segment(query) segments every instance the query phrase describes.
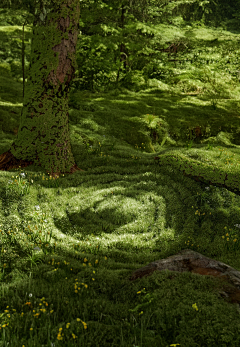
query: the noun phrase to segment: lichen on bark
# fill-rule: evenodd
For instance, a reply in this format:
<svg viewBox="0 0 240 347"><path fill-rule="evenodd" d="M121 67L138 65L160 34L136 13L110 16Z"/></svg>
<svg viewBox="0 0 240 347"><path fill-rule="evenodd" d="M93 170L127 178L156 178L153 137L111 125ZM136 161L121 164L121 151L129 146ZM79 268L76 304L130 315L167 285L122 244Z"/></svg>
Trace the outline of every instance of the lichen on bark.
<svg viewBox="0 0 240 347"><path fill-rule="evenodd" d="M77 68L75 57L78 33L80 12L79 0L54 0L45 19L41 21L41 16L35 20L35 24L33 28L33 37L31 51L31 62L25 92L23 106L17 138L11 146L10 151L17 159L32 161L53 175L67 172L76 164L71 149L68 121L69 114L68 97L71 82L74 76L75 69Z"/></svg>

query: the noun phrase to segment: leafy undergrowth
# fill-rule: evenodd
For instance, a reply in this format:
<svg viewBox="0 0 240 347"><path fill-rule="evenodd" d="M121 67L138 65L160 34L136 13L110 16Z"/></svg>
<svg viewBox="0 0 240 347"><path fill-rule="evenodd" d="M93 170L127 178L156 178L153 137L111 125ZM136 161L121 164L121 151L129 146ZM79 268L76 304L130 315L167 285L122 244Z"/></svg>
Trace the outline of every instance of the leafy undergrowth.
<svg viewBox="0 0 240 347"><path fill-rule="evenodd" d="M239 81L230 77L223 68L227 45L232 46L233 64L238 57L236 49L238 34L223 31L217 45L212 47L212 32L207 28L198 28L195 35L205 42L195 42L191 51L183 56L186 63L173 69L172 62L164 61L164 69L157 65L155 78L148 79L147 86L141 83L130 90L122 88L96 93L72 89L70 97L69 126L72 150L77 164L83 171L53 179L46 177L39 167L30 166L23 170L0 171L0 347L64 346L121 347L163 347L238 346L240 342L239 314L237 308L217 296L217 280L189 273L154 272L151 276L131 282L129 277L133 271L149 263L172 255L187 247L240 270L239 245L240 197L227 189L193 181L190 177L185 177L170 158L171 150L179 154L187 169L197 162L203 167L210 166L226 172L238 173L240 161L239 148ZM9 149L17 133L23 104L20 62L13 56L13 65L19 66L18 75L10 74L8 58L1 68L1 115L0 154ZM8 52L15 43L13 32L23 27L2 30L2 35L9 32L9 46L3 41ZM194 62L187 62L199 49L205 46L202 60L195 58ZM171 41L172 35L179 32L179 27L173 27L169 38L165 27L166 42ZM153 158L164 153L166 161L159 166ZM138 70L134 79L141 82L144 78ZM210 56L213 61L209 69L205 62ZM211 68L219 72L212 75ZM166 76L161 78L161 69ZM228 65L233 70L237 67ZM232 41L226 40L228 35Z"/></svg>
<svg viewBox="0 0 240 347"><path fill-rule="evenodd" d="M55 180L45 176L38 167L30 166L23 171L1 172L1 255L0 346L100 346L220 346L238 344L240 338L239 313L235 307L218 298L216 292L216 280L189 273L175 273L174 279L167 270L133 282L128 279L133 271L153 261L175 254L182 249L189 248L240 269L238 224L239 218L239 196L223 188L209 187L183 176L170 165L156 168L153 157L143 153L130 156L118 146L115 151L103 150L101 143L94 149L89 148L84 161L77 165L86 171L63 176Z"/></svg>

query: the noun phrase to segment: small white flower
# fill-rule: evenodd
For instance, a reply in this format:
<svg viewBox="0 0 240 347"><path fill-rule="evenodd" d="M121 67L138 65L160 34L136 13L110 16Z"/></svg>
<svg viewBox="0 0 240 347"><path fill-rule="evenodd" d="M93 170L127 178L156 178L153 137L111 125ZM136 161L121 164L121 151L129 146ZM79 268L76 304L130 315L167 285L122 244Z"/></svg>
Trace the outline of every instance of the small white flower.
<svg viewBox="0 0 240 347"><path fill-rule="evenodd" d="M29 297L32 297L32 294L30 292Z"/></svg>
<svg viewBox="0 0 240 347"><path fill-rule="evenodd" d="M40 251L40 249L41 248L37 247L32 248L36 251Z"/></svg>
<svg viewBox="0 0 240 347"><path fill-rule="evenodd" d="M25 177L25 173L20 173L21 176Z"/></svg>

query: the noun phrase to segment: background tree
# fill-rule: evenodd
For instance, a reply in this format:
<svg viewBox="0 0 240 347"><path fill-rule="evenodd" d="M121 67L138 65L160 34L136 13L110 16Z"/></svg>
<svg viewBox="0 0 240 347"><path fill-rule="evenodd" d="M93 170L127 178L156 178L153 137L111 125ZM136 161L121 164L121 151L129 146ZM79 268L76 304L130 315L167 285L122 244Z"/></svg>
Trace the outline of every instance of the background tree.
<svg viewBox="0 0 240 347"><path fill-rule="evenodd" d="M64 6L62 1L38 0L13 0L3 0L1 6L6 8L27 10L29 14L29 21L33 23L30 66L25 70L28 81L25 95L18 136L11 147L10 151L0 156L2 170L16 167L20 162L22 167L34 162L52 170L66 171L70 166L74 167L74 160L71 152L68 131L68 94L71 80L75 81L73 85L76 89L89 89L94 91L111 89L118 84L131 89L134 79L144 77L146 81L151 78L163 79L165 83L177 82L180 76L176 77L169 63L171 54L181 49L189 49L188 42L180 42L177 38L172 42L162 41L160 30L155 30L155 26L160 23L172 24L178 14L191 24L191 20L198 18L199 22L217 23L226 13L231 24L239 25L237 20L239 0L231 1L227 3L222 0L194 1L148 0L87 0L79 1L77 5L81 7L81 15L73 28L77 33L72 40L72 30L60 21L65 18L65 10L69 14L70 22L75 21L69 5L76 6L76 1L68 1ZM59 18L53 18L54 11L59 11ZM81 38L78 42L76 48L74 45L79 33ZM61 158L68 158L67 162L60 164ZM197 43L193 41L190 44L190 49ZM224 59L218 63L225 65ZM55 140L58 131L59 141ZM75 51L77 59L77 65L75 61ZM61 83L64 74L66 78ZM78 33L78 24L81 31ZM57 51L60 57L55 56ZM63 43L68 43L66 48Z"/></svg>
<svg viewBox="0 0 240 347"><path fill-rule="evenodd" d="M144 78L146 82L156 71L160 59L166 67L167 73L171 78L171 65L168 70L168 60L165 61L163 51L172 45L180 44L179 38L164 43L155 26L162 23L167 24L176 23L179 27L178 17L180 16L191 25L192 21L217 26L220 22L222 26L230 25L237 28L239 24L238 17L240 0L231 0L227 2L223 0L193 0L189 1L185 0L87 0L81 0L79 4L81 9L80 22L80 32L81 38L77 44L77 58L78 68L75 74L73 86L79 89L98 91L109 90L118 85L123 87L132 88L136 80ZM43 0L2 0L1 7L26 10L31 14L35 15L35 10ZM190 42L181 42L185 45Z"/></svg>
<svg viewBox="0 0 240 347"><path fill-rule="evenodd" d="M177 22L179 15L190 24L194 19L199 21L199 25L206 24L217 26L219 21L228 26L227 18L230 24L238 25L237 19L233 19L236 14L237 5L232 2L231 6L222 0L204 1L195 0L191 1L153 0L95 0L81 3L80 31L81 37L77 45L77 54L78 70L75 75L74 86L78 89L96 91L106 91L111 90L117 86L121 86L131 89L136 79L144 77L146 81L151 77L154 70L159 69L159 61L163 62L166 67L166 74L171 75L171 66L168 70L168 61L162 51L173 45L182 44L178 51L183 50L192 38L189 35L189 40L176 39L163 43L162 35L166 37L167 33L162 34L155 28L160 23L182 25ZM224 16L227 12L228 17Z"/></svg>
<svg viewBox="0 0 240 347"><path fill-rule="evenodd" d="M0 166L2 170L20 166L22 167L34 164L41 166L53 176L61 175L59 173L71 173L80 169L76 166L71 149L68 122L68 95L70 86L76 66L75 55L79 24L80 10L79 0L51 0L51 4L46 2L41 1L39 7L35 9L35 16L33 28L33 37L31 49L31 59L30 68L28 72L28 80L25 91L24 100L19 129L17 136L9 151L0 156Z"/></svg>

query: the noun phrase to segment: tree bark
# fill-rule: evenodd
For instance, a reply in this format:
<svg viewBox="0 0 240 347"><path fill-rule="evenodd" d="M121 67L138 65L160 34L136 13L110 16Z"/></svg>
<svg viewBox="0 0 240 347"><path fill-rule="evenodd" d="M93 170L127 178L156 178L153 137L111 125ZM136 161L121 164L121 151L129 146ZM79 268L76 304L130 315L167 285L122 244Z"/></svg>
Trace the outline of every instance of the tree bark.
<svg viewBox="0 0 240 347"><path fill-rule="evenodd" d="M126 47L124 43L121 43L120 46L120 59L122 63L123 61L123 69L125 73L127 71L128 61L128 52ZM126 9L124 5L122 5L121 20L121 28L124 29L125 23L124 24L125 19L125 15Z"/></svg>
<svg viewBox="0 0 240 347"><path fill-rule="evenodd" d="M53 176L58 176L62 173L72 173L79 169L76 164L71 150L68 119L69 114L68 101L68 96L70 88L70 83L73 79L75 70L77 67L75 57L78 34L80 13L80 7L79 0L54 0L51 4L51 8L46 8L42 3L40 13L36 15L35 22L33 26L33 37L31 51L31 62L26 86L20 123L16 139L8 152L3 153L0 157L0 170L8 170L19 166L23 167L33 164L40 166Z"/></svg>

